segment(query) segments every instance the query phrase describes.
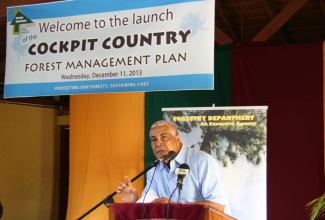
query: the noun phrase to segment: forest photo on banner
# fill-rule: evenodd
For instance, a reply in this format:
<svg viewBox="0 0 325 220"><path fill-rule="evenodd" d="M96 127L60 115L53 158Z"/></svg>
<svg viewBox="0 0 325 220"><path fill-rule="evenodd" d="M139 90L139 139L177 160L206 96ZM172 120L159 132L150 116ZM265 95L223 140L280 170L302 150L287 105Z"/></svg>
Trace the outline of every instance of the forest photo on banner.
<svg viewBox="0 0 325 220"><path fill-rule="evenodd" d="M266 219L266 148L267 136L266 138L267 111L267 106L258 106L254 107L218 107L186 108L162 108L164 119L174 122L180 132L181 139L184 147L197 148L210 154L218 161L223 173L231 210L231 215L237 219L246 220L261 220Z"/></svg>

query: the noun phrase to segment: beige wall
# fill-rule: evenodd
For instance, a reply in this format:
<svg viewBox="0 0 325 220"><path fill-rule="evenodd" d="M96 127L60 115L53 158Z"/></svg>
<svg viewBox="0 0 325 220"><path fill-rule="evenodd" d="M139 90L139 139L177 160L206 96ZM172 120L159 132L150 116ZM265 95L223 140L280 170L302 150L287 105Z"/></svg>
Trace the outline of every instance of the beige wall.
<svg viewBox="0 0 325 220"><path fill-rule="evenodd" d="M42 220L46 219L51 220L57 219L58 201L59 151L59 126L56 125L57 110L53 109L19 105L0 103L0 200L4 208L2 219L7 220L25 219Z"/></svg>

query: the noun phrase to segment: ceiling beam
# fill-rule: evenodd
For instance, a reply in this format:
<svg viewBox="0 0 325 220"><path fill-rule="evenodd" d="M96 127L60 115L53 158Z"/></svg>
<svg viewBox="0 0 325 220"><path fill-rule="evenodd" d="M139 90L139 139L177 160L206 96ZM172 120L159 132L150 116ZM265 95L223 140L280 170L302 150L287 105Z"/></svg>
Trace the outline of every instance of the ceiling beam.
<svg viewBox="0 0 325 220"><path fill-rule="evenodd" d="M14 104L19 105L33 106L38 107L52 108L61 109L59 108L65 109L69 109L69 101L67 100L62 101L58 101L47 99L40 97L36 97L16 98L6 98L5 100L1 94L0 99L0 103Z"/></svg>
<svg viewBox="0 0 325 220"><path fill-rule="evenodd" d="M217 27L215 27L215 42L220 45L222 45L229 44L233 42L233 40L221 30Z"/></svg>
<svg viewBox="0 0 325 220"><path fill-rule="evenodd" d="M0 17L7 17L7 7L16 6L25 5L38 4L51 2L62 1L60 0L0 0Z"/></svg>
<svg viewBox="0 0 325 220"><path fill-rule="evenodd" d="M308 0L292 0L291 2L284 7L282 11L269 22L253 39L253 41L266 41L269 39L292 17Z"/></svg>
<svg viewBox="0 0 325 220"><path fill-rule="evenodd" d="M277 13L275 8L274 5L273 1L269 0L263 0L263 3L271 20L275 17ZM285 44L289 42L289 38L287 33L285 32L283 27L281 28L280 28L278 32L277 32L280 39L283 44Z"/></svg>
<svg viewBox="0 0 325 220"><path fill-rule="evenodd" d="M319 2L322 12L322 13L325 18L325 1L323 0L319 0Z"/></svg>
<svg viewBox="0 0 325 220"><path fill-rule="evenodd" d="M227 12L227 11L222 0L216 0L216 12L222 19L226 26L228 31L229 31L230 35L233 40L238 40L240 35L239 36L239 32L237 29L235 24L234 26L234 23Z"/></svg>

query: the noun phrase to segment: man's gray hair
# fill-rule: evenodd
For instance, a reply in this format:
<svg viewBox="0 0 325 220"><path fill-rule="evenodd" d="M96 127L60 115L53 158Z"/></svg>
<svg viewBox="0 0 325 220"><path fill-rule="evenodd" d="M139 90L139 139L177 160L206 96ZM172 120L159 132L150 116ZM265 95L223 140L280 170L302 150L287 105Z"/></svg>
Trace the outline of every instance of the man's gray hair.
<svg viewBox="0 0 325 220"><path fill-rule="evenodd" d="M178 130L175 124L172 122L164 120L158 120L160 121L156 121L151 127L151 129L155 127L160 126L167 125L171 130L171 131L174 135L174 136L178 135Z"/></svg>

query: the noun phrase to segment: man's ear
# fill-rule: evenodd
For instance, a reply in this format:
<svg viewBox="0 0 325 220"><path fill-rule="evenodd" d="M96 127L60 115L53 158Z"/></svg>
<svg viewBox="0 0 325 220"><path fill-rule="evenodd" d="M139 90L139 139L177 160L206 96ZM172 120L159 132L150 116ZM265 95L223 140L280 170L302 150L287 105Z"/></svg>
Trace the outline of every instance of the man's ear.
<svg viewBox="0 0 325 220"><path fill-rule="evenodd" d="M177 142L180 142L180 137L178 133L175 137Z"/></svg>

